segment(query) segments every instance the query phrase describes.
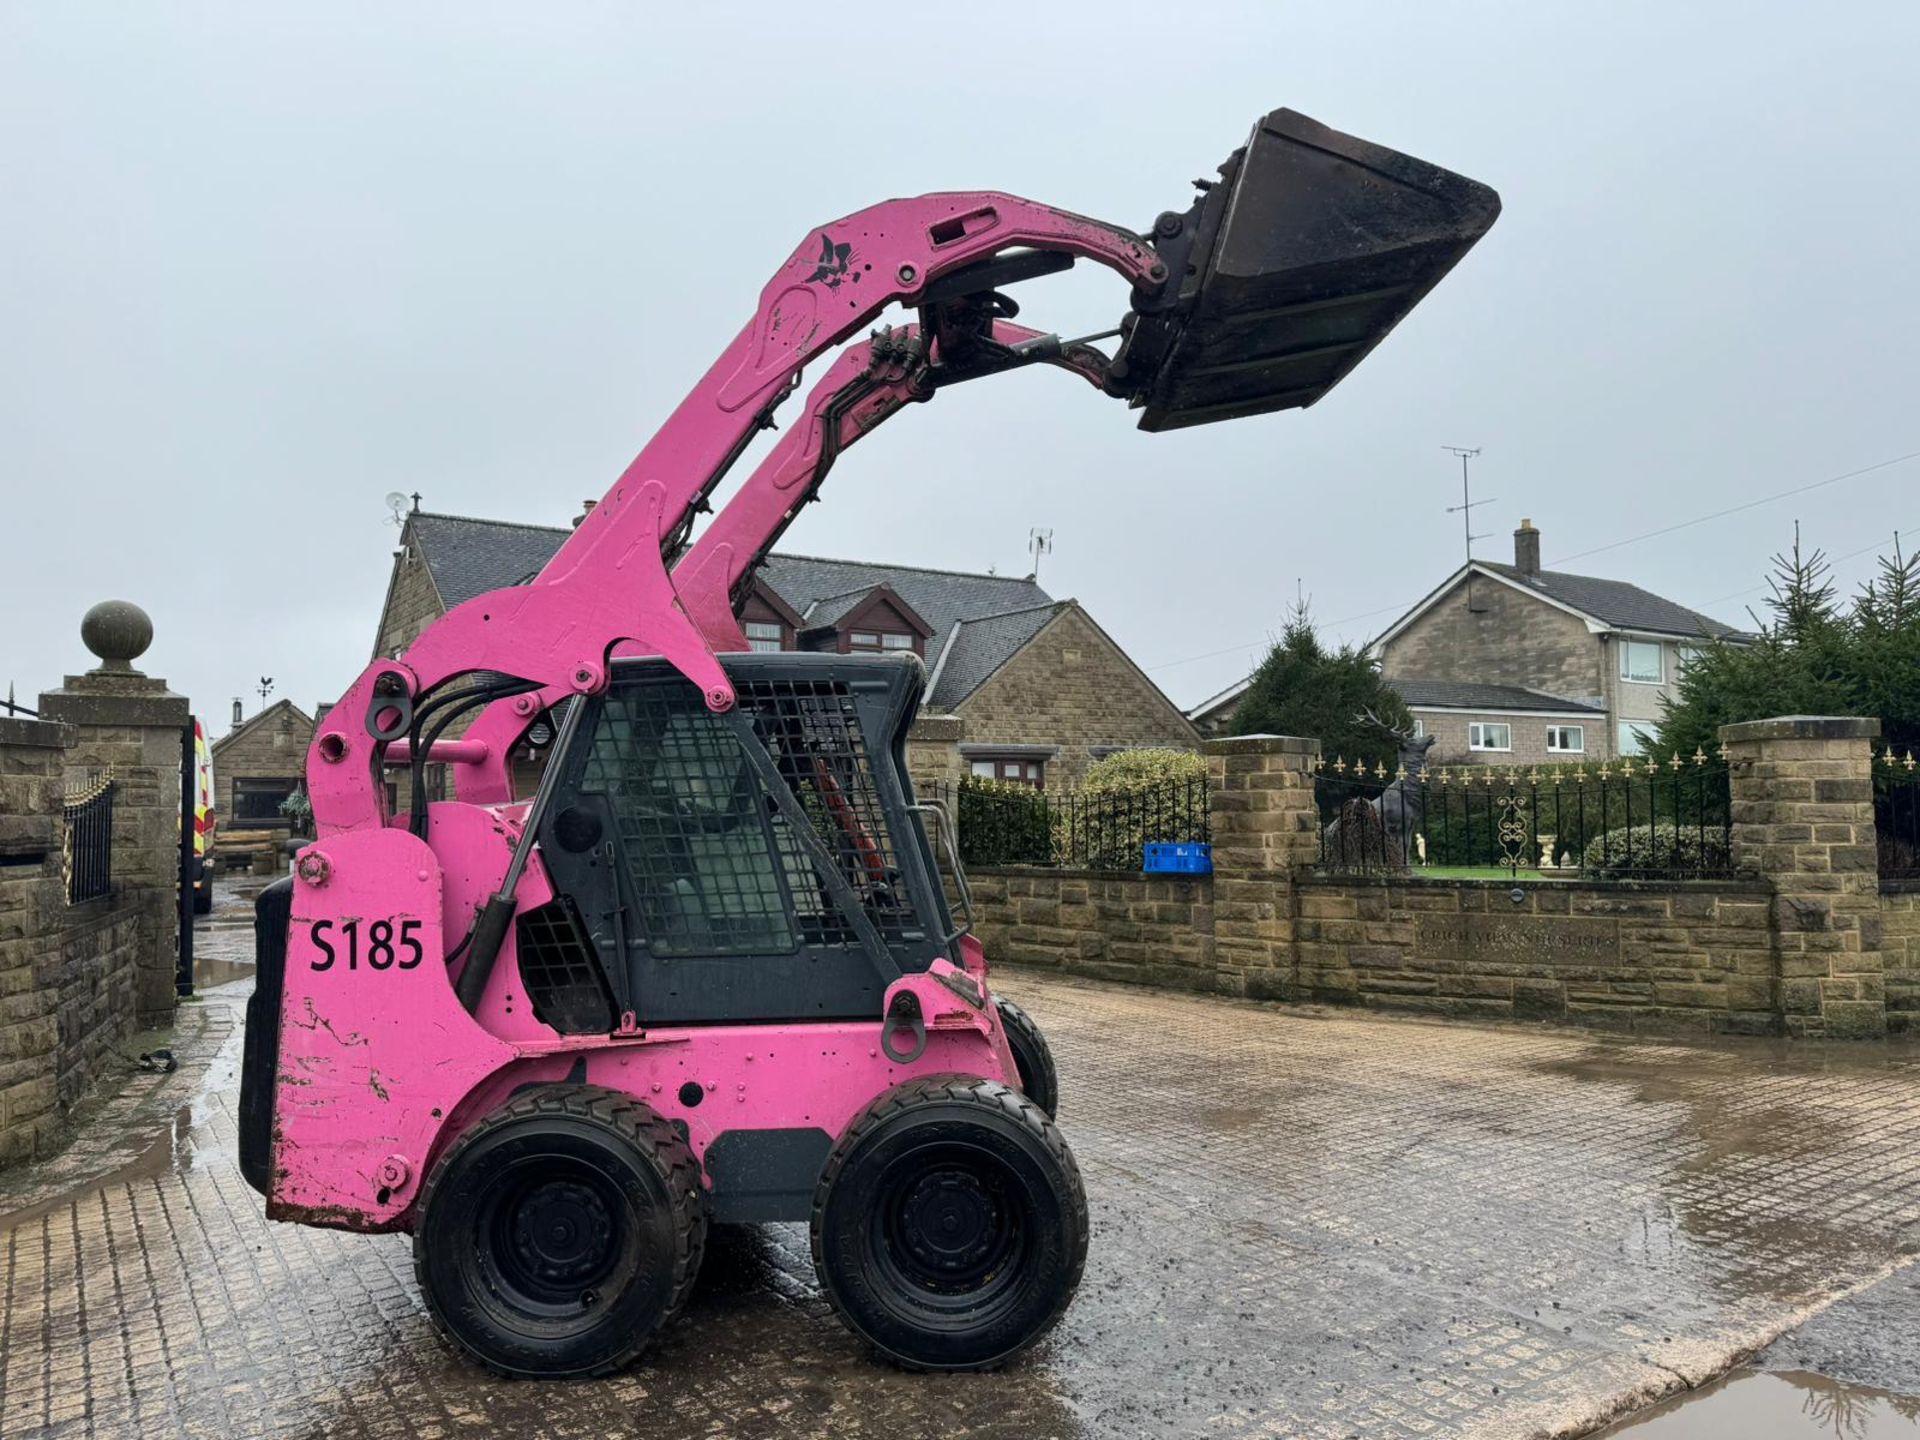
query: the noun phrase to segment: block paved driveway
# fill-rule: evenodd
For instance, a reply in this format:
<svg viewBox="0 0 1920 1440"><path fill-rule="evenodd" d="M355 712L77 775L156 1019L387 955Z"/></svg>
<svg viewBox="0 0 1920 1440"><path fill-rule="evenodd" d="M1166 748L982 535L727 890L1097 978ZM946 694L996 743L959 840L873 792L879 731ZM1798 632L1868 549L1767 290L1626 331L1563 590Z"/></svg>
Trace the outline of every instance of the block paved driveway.
<svg viewBox="0 0 1920 1440"><path fill-rule="evenodd" d="M233 1162L242 970L182 1015L176 1075L137 1074L58 1161L0 1176L0 1432L7 1436L712 1437L1518 1437L1580 1434L1622 1409L1722 1370L1840 1296L1900 1268L1920 1236L1920 1055L1911 1050L1629 1043L1558 1031L1473 1027L1279 1008L1010 974L1001 978L1052 1036L1064 1073L1062 1121L1086 1174L1095 1230L1084 1286L1059 1330L1033 1355L998 1376L912 1377L879 1366L836 1324L819 1294L800 1227L720 1231L689 1315L642 1365L611 1381L569 1385L499 1384L454 1360L432 1333L412 1282L409 1241L269 1225ZM246 952L237 914L202 936L202 952Z"/></svg>

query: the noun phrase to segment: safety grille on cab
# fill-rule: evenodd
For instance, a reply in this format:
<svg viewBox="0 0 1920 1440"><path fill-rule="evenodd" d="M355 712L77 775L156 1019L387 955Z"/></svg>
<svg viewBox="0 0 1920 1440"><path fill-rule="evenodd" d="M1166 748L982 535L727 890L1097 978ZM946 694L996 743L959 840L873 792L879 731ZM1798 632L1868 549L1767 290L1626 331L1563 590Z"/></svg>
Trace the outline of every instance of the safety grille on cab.
<svg viewBox="0 0 1920 1440"><path fill-rule="evenodd" d="M605 1033L613 1028L612 1001L598 963L570 899L563 897L519 915L515 923L520 977L535 1017L562 1034Z"/></svg>
<svg viewBox="0 0 1920 1440"><path fill-rule="evenodd" d="M675 677L616 685L604 703L582 780L582 790L607 796L640 902L640 932L656 956L687 956L789 953L801 946L855 945L859 942L802 841L770 797L726 722L709 711L698 689ZM751 681L738 686L738 702L864 912L888 942L921 933L903 889L856 701L838 680Z"/></svg>

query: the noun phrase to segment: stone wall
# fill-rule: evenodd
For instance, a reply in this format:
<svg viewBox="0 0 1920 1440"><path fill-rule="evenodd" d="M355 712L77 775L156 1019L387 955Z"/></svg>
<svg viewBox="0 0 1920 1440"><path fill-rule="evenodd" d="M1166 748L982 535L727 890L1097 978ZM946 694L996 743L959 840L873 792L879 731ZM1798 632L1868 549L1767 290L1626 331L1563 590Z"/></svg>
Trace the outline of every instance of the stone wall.
<svg viewBox="0 0 1920 1440"><path fill-rule="evenodd" d="M1560 762L1596 760L1614 754L1606 714L1562 711L1551 716L1535 712L1488 710L1471 712L1410 706L1411 712L1436 741L1427 759L1428 766L1481 764L1529 766ZM1510 726L1510 752L1475 751L1470 748L1470 724L1477 722L1491 722ZM1548 728L1580 727L1584 749L1578 753L1547 750Z"/></svg>
<svg viewBox="0 0 1920 1440"><path fill-rule="evenodd" d="M1735 861L1741 877L1710 881L1481 880L1329 875L1315 871L1317 817L1309 768L1318 743L1271 736L1208 741L1215 873L1195 879L1015 868L972 871L976 924L992 962L1056 967L1092 976L1262 998L1360 1005L1468 1017L1545 1020L1616 1030L1860 1038L1920 1029L1920 887L1879 884L1867 768L1875 721L1799 717L1726 728L1722 737L1731 757Z"/></svg>
<svg viewBox="0 0 1920 1440"><path fill-rule="evenodd" d="M1150 877L1137 874L1022 867L969 871L976 916L976 931L994 962L1063 969L1094 978L1204 991L1218 989L1214 958L1213 885L1211 877Z"/></svg>
<svg viewBox="0 0 1920 1440"><path fill-rule="evenodd" d="M0 1164L43 1153L59 1132L66 1110L113 1064L117 1047L144 1026L168 1024L173 1014L178 945L182 738L188 719L188 703L130 665L152 639L151 624L137 607L110 601L88 613L81 634L103 663L39 698L40 720L0 717ZM104 895L71 905L67 901L63 799L69 783L108 769L114 784L110 890Z"/></svg>
<svg viewBox="0 0 1920 1440"><path fill-rule="evenodd" d="M0 718L0 1165L41 1153L56 1139L65 1111L107 1067L117 1046L138 1029L147 898L139 887L117 880L111 894L69 907L63 861L65 837L62 796L75 738L72 726L43 720Z"/></svg>
<svg viewBox="0 0 1920 1440"><path fill-rule="evenodd" d="M190 718L187 700L168 691L164 682L126 670L103 670L67 677L62 689L39 696L40 715L70 725L73 738L64 758L70 775L111 769L115 779L112 844L114 890L121 903L138 912L138 1017L142 1025L167 1024L174 1008L178 941L179 830L181 807L181 735Z"/></svg>
<svg viewBox="0 0 1920 1440"><path fill-rule="evenodd" d="M1060 748L1048 762L1044 781L1049 789L1073 788L1100 751L1159 745L1188 750L1198 749L1199 737L1184 715L1077 605L1070 602L1016 655L954 709L965 725L965 741L970 745L1042 743Z"/></svg>
<svg viewBox="0 0 1920 1440"><path fill-rule="evenodd" d="M70 908L58 929L56 1085L58 1103L65 1109L79 1099L105 1068L120 1043L135 1033L141 962L141 916L137 906L127 904L125 894L105 897Z"/></svg>
<svg viewBox="0 0 1920 1440"><path fill-rule="evenodd" d="M1771 1034L1777 1029L1768 914L1771 893L1762 882L1611 883L1378 880L1314 876L1298 878L1294 958L1288 998L1504 1019L1550 1020L1613 1029Z"/></svg>
<svg viewBox="0 0 1920 1440"><path fill-rule="evenodd" d="M443 605L420 546L413 540L410 522L402 538L402 548L396 555L388 592L378 625L374 657L396 658L431 623L443 613Z"/></svg>
<svg viewBox="0 0 1920 1440"><path fill-rule="evenodd" d="M32 1154L54 1136L60 1122L56 1081L59 1031L56 954L49 954L48 937L57 933L66 899L62 865L63 823L61 801L65 746L72 736L65 726L34 720L0 717L0 1165Z"/></svg>
<svg viewBox="0 0 1920 1440"><path fill-rule="evenodd" d="M1472 584L1473 609L1468 608L1464 581L1385 646L1381 662L1386 678L1433 679L1470 678L1476 682L1524 686L1560 696L1597 702L1606 692L1603 664L1608 654L1584 620L1485 576L1476 576ZM1611 756L1611 746L1600 750L1589 735L1589 756Z"/></svg>

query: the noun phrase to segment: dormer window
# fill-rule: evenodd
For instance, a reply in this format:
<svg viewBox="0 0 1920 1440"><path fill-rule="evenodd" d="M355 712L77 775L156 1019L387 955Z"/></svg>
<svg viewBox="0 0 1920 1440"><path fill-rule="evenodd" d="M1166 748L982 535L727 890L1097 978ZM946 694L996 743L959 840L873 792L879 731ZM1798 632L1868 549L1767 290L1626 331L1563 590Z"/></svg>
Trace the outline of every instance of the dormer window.
<svg viewBox="0 0 1920 1440"><path fill-rule="evenodd" d="M743 628L750 650L758 652L778 652L784 649L782 625L777 621L766 621L750 620L743 623Z"/></svg>

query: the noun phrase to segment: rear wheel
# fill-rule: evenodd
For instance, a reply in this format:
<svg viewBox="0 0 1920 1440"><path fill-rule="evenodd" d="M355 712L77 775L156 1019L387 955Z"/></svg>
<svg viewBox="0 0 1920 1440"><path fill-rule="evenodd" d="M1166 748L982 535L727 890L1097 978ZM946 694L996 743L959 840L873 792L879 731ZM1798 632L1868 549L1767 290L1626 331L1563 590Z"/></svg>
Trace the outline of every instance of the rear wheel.
<svg viewBox="0 0 1920 1440"><path fill-rule="evenodd" d="M683 1306L699 1269L707 1224L698 1163L676 1131L645 1105L624 1094L590 1086L546 1086L525 1094L476 1124L436 1165L425 1188L414 1248L416 1273L436 1325L453 1344L495 1372L514 1378L563 1378L606 1375L632 1362Z"/></svg>
<svg viewBox="0 0 1920 1440"><path fill-rule="evenodd" d="M1038 1026L1021 1007L1004 997L996 996L995 1002L1015 1063L1020 1086L1025 1095L1051 1118L1058 1118L1058 1080L1056 1064L1049 1046Z"/></svg>
<svg viewBox="0 0 1920 1440"><path fill-rule="evenodd" d="M811 1228L814 1261L823 1287L841 1320L886 1358L909 1368L935 1370L985 1369L1003 1363L1037 1340L1059 1319L1079 1282L1087 1250L1088 1216L1081 1178L1065 1141L1040 1107L1008 1086L976 1077L950 1076L912 1080L881 1097L852 1125L831 1154L816 1193Z"/></svg>

